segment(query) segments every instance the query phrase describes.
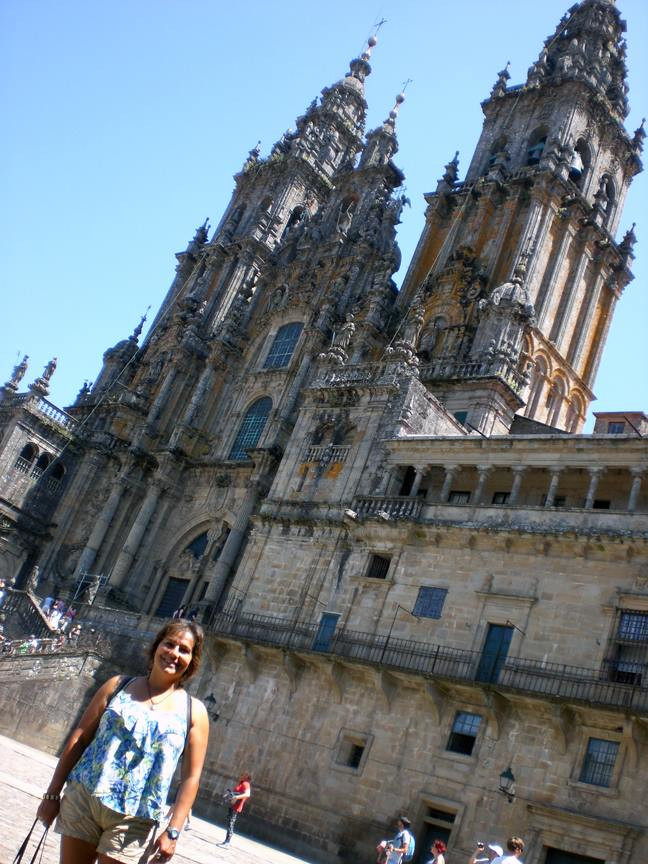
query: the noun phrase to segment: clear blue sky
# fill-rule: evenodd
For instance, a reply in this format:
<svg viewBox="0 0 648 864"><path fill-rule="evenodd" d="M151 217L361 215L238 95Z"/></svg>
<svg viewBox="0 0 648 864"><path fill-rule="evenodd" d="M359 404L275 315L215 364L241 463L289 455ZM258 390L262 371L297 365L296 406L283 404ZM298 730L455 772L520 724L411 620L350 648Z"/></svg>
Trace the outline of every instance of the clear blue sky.
<svg viewBox="0 0 648 864"><path fill-rule="evenodd" d="M344 0L229 3L221 0L5 0L0 5L0 75L5 132L0 141L2 175L0 225L2 300L0 307L0 377L5 381L19 355L30 354L29 382L54 354L60 358L50 397L59 405L70 404L84 379L96 377L104 349L128 335L149 303L155 311L174 275L174 252L184 249L196 226L208 215L215 226L232 193L232 177L259 138L264 155L320 90L342 76L380 16L387 18L372 59L373 73L367 82L368 128L378 125L387 114L404 79L413 78L398 123L400 150L396 160L405 172L412 209L405 211L398 238L403 252L402 278L423 225L423 193L434 189L444 165L458 148L462 177L481 129L480 101L487 96L499 69L511 60L511 84L520 83L571 0L532 2L465 0ZM637 221L636 277L619 305L596 386L595 410L648 409L648 278L647 177L641 174L632 185L621 228ZM645 0L618 0L627 23L631 113L626 124L631 133L648 111L648 5Z"/></svg>

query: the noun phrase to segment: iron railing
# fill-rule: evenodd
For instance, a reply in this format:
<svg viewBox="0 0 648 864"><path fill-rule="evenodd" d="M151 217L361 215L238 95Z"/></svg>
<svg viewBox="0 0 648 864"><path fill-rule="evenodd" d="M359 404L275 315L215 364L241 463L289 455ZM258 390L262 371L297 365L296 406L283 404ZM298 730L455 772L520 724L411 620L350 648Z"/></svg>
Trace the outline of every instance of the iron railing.
<svg viewBox="0 0 648 864"><path fill-rule="evenodd" d="M646 683L630 684L619 682L614 661L606 661L600 670L521 658L503 657L489 657L486 664L482 652L357 631L341 629L330 635L321 635L319 623L296 622L272 616L222 611L214 614L207 626L211 632L259 644L344 658L357 662L410 672L428 677L473 682L526 693L537 696L563 699L648 713L648 687ZM647 674L638 681L648 682Z"/></svg>
<svg viewBox="0 0 648 864"><path fill-rule="evenodd" d="M44 615L27 592L19 590L10 590L0 608L7 618L13 618L12 626L15 631L17 625L21 633L30 635L38 638L51 636L52 631L48 625Z"/></svg>

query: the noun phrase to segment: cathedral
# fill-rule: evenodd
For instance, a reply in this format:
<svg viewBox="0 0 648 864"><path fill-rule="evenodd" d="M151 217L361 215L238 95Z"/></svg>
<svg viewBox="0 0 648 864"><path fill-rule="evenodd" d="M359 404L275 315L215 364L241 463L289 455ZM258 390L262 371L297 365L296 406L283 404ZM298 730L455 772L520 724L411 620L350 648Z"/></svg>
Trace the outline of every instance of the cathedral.
<svg viewBox="0 0 648 864"><path fill-rule="evenodd" d="M0 576L25 586L28 576L70 596L93 584L98 593L85 617L125 637L144 636L179 607L195 611L208 630L209 654L195 691L217 709L199 808L215 813L223 787L243 766L252 773L255 791L248 829L320 861L374 861L376 844L400 812L411 818L421 863L436 837L447 843L451 863L467 860L477 840L524 836L526 864L637 864L648 859L648 821L641 806L648 748L648 417L639 411L597 414L593 435L581 433L614 310L632 276L634 232L616 235L629 185L641 168L644 126L629 134L623 19L612 0L582 0L567 11L518 86L503 68L483 104L483 129L464 179L452 159L427 200L425 224L400 292L392 278L401 263L396 233L404 203L403 173L395 162L400 94L382 125L365 130L366 96L374 37L340 80L325 88L265 157L255 147L236 176L232 199L214 231L202 224L178 259L175 277L144 340L141 326L105 353L101 373L64 411L47 400L55 360L21 393L27 358L0 390Z"/></svg>

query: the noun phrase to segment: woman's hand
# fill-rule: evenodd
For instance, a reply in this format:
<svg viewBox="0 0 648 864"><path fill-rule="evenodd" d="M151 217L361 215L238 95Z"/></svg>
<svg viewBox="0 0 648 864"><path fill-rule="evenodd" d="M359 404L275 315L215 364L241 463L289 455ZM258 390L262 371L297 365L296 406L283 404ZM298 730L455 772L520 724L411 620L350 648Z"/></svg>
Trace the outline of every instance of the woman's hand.
<svg viewBox="0 0 648 864"><path fill-rule="evenodd" d="M158 837L155 843L155 851L151 860L152 864L155 862L162 862L169 861L175 852L177 841L170 838L165 829Z"/></svg>
<svg viewBox="0 0 648 864"><path fill-rule="evenodd" d="M40 803L37 812L37 817L45 826L49 827L55 820L60 810L60 801L49 800L43 799Z"/></svg>

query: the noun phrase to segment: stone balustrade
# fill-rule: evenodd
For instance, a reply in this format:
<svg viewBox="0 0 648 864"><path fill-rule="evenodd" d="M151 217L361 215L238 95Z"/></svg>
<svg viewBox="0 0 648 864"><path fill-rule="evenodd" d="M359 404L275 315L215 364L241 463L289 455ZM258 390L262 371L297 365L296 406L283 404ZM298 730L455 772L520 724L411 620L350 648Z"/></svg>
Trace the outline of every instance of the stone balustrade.
<svg viewBox="0 0 648 864"><path fill-rule="evenodd" d="M320 445L307 447L305 462L331 462L344 463L347 459L350 448L348 445Z"/></svg>

